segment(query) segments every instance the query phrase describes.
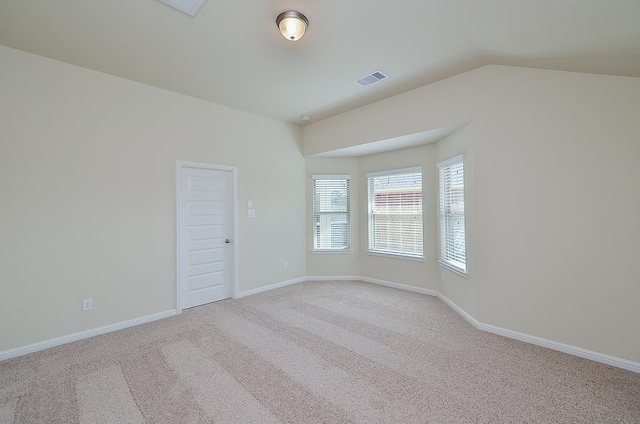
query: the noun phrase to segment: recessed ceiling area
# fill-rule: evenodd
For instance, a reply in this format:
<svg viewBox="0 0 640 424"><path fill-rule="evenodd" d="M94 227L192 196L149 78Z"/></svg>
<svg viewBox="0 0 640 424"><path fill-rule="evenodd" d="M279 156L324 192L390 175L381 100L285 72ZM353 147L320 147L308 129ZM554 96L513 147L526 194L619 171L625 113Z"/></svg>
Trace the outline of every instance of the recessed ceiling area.
<svg viewBox="0 0 640 424"><path fill-rule="evenodd" d="M206 0L158 0L178 10L191 16L195 16Z"/></svg>
<svg viewBox="0 0 640 424"><path fill-rule="evenodd" d="M313 155L311 157L358 157L418 146L422 145L435 143L452 134L459 129L465 126L467 123L457 125L449 126L430 130L372 142Z"/></svg>
<svg viewBox="0 0 640 424"><path fill-rule="evenodd" d="M156 0L116 0L97 2L82 0L6 0L0 3L0 44L99 71L287 122L303 125L487 64L497 64L640 77L640 0L484 0L401 0L389 2L379 0L263 1L207 0L193 18ZM275 23L276 16L286 10L298 10L309 19L310 25L304 37L293 43L282 37ZM352 82L375 69L383 69L390 79L363 89ZM304 115L312 116L313 120L301 121Z"/></svg>

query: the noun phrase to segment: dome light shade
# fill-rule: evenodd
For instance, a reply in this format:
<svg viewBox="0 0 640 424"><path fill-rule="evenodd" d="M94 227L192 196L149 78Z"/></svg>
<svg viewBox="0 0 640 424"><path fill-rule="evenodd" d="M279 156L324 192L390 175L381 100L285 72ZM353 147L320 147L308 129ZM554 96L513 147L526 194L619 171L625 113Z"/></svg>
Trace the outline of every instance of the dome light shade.
<svg viewBox="0 0 640 424"><path fill-rule="evenodd" d="M276 18L276 22L283 37L291 41L296 41L303 37L309 24L308 19L302 14L296 11L284 11Z"/></svg>

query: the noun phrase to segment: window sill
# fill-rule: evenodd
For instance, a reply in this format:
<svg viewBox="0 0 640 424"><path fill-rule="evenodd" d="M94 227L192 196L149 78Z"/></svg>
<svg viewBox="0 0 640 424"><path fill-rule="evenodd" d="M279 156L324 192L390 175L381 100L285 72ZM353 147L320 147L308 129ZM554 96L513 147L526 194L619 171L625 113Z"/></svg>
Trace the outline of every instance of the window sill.
<svg viewBox="0 0 640 424"><path fill-rule="evenodd" d="M424 256L413 256L398 254L369 250L367 250L367 254L373 256L385 257L388 258L405 260L421 262L425 262Z"/></svg>
<svg viewBox="0 0 640 424"><path fill-rule="evenodd" d="M439 264L445 269L458 275L466 279L468 279L468 273L448 263L438 260Z"/></svg>
<svg viewBox="0 0 640 424"><path fill-rule="evenodd" d="M312 250L312 254L317 255L342 255L351 254L354 252L350 249L337 249L335 250L328 249L324 250Z"/></svg>

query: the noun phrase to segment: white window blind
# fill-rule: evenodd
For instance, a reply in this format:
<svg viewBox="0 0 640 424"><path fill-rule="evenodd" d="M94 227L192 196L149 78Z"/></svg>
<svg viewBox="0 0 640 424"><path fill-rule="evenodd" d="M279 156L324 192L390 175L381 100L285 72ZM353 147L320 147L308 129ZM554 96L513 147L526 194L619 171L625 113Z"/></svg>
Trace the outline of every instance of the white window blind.
<svg viewBox="0 0 640 424"><path fill-rule="evenodd" d="M314 175L313 197L314 241L314 250L346 250L350 248L350 175Z"/></svg>
<svg viewBox="0 0 640 424"><path fill-rule="evenodd" d="M421 258L423 254L422 184L422 169L418 167L406 169L367 174L368 188L368 221L369 251L374 253L393 254Z"/></svg>
<svg viewBox="0 0 640 424"><path fill-rule="evenodd" d="M459 272L466 274L466 245L465 222L464 181L463 156L457 156L438 164L439 173L440 211L440 233L441 255L440 262L447 267Z"/></svg>

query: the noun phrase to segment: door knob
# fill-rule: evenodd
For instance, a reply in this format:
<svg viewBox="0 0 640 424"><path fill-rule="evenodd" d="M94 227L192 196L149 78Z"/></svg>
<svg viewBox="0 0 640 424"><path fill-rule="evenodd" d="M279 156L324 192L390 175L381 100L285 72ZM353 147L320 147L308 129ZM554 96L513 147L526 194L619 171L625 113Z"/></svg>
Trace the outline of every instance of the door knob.
<svg viewBox="0 0 640 424"><path fill-rule="evenodd" d="M230 239L225 239L225 243L228 244L230 243Z"/></svg>

